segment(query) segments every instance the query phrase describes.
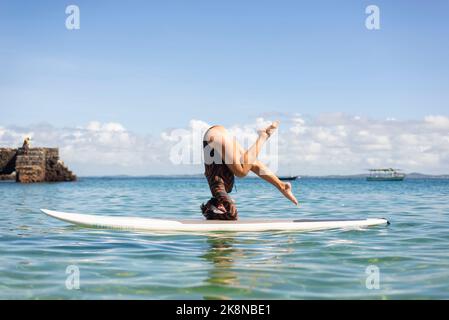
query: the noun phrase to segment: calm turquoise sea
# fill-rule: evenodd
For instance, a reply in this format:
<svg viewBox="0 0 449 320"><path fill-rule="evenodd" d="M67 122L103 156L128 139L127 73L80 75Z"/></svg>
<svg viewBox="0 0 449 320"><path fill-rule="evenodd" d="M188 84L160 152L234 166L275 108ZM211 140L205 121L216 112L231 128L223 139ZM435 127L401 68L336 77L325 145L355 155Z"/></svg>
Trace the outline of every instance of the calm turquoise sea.
<svg viewBox="0 0 449 320"><path fill-rule="evenodd" d="M230 233L167 235L92 229L72 226L43 215L40 208L89 213L160 218L201 217L199 205L210 196L205 179L199 178L81 178L79 182L23 185L7 182L0 183L0 299L212 299L351 299L449 299L449 180L406 180L402 182L369 182L361 180L305 179L293 182L295 192L302 204L300 208L294 207L272 187L257 179L238 180L235 196L241 217L294 218L349 218L388 217L392 225L355 230L333 230L303 233ZM79 290L72 286L79 270Z"/></svg>

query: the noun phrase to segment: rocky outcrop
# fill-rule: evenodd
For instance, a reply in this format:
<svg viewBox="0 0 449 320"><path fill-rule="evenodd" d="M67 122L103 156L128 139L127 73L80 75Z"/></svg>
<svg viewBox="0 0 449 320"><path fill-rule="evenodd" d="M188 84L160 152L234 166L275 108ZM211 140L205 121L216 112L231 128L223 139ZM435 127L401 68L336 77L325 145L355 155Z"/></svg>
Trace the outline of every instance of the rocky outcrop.
<svg viewBox="0 0 449 320"><path fill-rule="evenodd" d="M16 180L16 173L14 172L10 174L0 174L0 181L9 180Z"/></svg>
<svg viewBox="0 0 449 320"><path fill-rule="evenodd" d="M30 148L26 150L22 148L14 149L0 148L0 174L3 178L12 177L14 172L16 181L23 183L63 181L72 181L76 180L76 176L69 170L59 158L59 150L56 148Z"/></svg>
<svg viewBox="0 0 449 320"><path fill-rule="evenodd" d="M17 156L16 165L16 181L19 182L24 183L41 182L45 181L45 172L46 154L44 150L40 148L34 148L30 149L25 153L23 149L19 149Z"/></svg>
<svg viewBox="0 0 449 320"><path fill-rule="evenodd" d="M8 175L12 174L15 170L15 165L17 153L17 149L9 148L0 148L0 175Z"/></svg>
<svg viewBox="0 0 449 320"><path fill-rule="evenodd" d="M56 156L47 156L46 161L45 181L55 182L58 181L71 181L76 180L76 176L68 168L59 157L57 150L56 151Z"/></svg>

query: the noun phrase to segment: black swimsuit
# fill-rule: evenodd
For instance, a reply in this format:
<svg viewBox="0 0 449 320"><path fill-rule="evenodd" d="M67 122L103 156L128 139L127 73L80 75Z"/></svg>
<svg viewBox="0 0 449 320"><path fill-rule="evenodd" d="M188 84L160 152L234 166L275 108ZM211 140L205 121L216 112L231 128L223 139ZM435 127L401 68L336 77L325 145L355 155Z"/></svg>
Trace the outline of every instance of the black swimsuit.
<svg viewBox="0 0 449 320"><path fill-rule="evenodd" d="M217 163L213 162L209 164L205 162L205 174L213 197L206 204L202 203L201 208L202 212L206 219L231 220L237 220L238 212L233 200L228 194L232 191L234 184L234 175L225 163L221 159L221 163ZM210 149L209 145L207 141L203 141L204 159L214 159L214 149Z"/></svg>

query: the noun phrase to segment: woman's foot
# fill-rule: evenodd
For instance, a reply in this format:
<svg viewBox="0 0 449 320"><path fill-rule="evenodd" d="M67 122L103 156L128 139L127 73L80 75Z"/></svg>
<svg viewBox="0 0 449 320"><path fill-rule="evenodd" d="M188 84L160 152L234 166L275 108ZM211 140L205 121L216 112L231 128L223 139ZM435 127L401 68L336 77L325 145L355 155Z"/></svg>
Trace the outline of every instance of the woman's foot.
<svg viewBox="0 0 449 320"><path fill-rule="evenodd" d="M264 136L268 139L277 129L279 125L279 121L274 121L271 125L264 129L258 131L260 136Z"/></svg>
<svg viewBox="0 0 449 320"><path fill-rule="evenodd" d="M296 198L293 194L292 192L292 188L290 183L284 183L284 185L280 188L280 192L288 199L294 203L296 205L298 205L298 202Z"/></svg>

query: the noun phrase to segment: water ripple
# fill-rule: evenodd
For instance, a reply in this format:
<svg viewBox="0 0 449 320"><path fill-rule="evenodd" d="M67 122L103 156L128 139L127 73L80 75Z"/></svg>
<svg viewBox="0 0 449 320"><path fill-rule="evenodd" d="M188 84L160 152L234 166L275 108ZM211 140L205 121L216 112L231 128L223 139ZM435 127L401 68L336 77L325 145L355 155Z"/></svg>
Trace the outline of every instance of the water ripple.
<svg viewBox="0 0 449 320"><path fill-rule="evenodd" d="M303 179L294 183L303 208L294 208L270 186L255 179L238 180L238 192L234 194L241 217L335 218L388 217L392 223L389 227L295 233L275 232L253 233L157 234L91 229L72 226L42 215L38 209L44 207L67 211L114 215L133 215L158 218L200 217L198 205L209 197L204 179L113 179L83 178L75 183L25 185L0 183L0 193L3 199L0 205L0 299L181 299L280 299L401 299L447 299L449 279L449 218L449 180L409 180L402 183L370 183L360 180ZM66 289L67 266L78 266L80 273L80 290ZM380 289L368 289L366 285L369 266L376 266L380 272Z"/></svg>

